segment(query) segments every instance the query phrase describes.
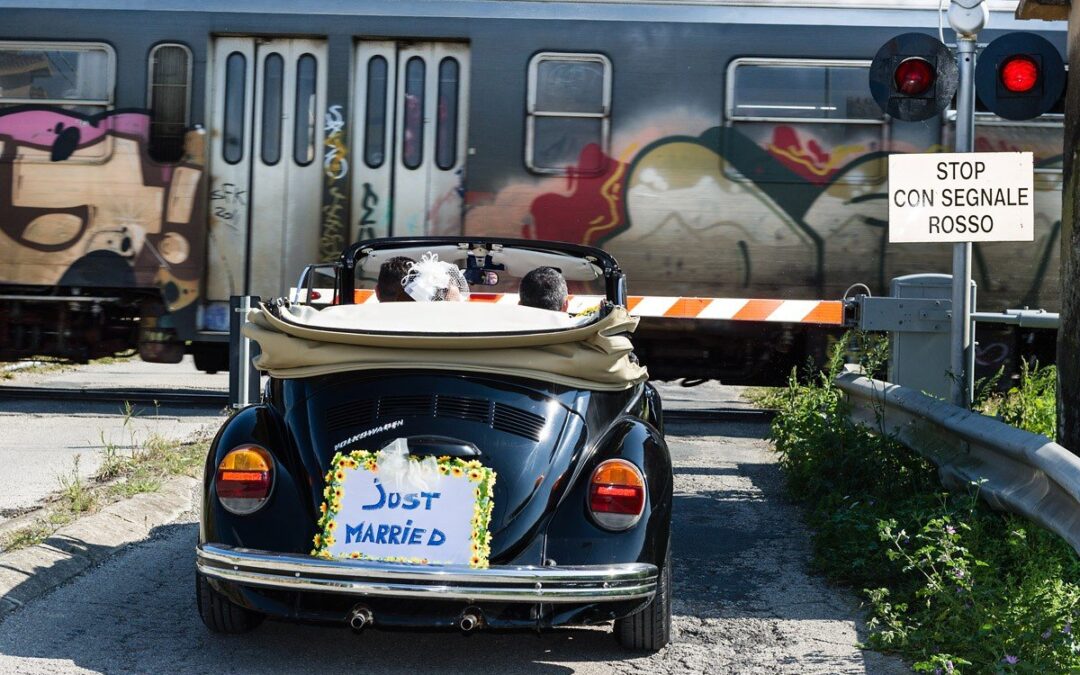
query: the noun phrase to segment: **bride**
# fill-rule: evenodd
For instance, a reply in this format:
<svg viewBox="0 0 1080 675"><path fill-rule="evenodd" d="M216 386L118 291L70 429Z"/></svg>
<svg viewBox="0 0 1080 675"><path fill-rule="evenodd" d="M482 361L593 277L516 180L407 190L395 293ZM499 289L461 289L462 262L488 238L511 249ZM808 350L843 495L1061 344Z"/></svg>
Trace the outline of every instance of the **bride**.
<svg viewBox="0 0 1080 675"><path fill-rule="evenodd" d="M454 264L437 260L439 255L432 253L425 253L419 262L410 263L407 273L402 279L402 284L410 297L419 302L438 301L468 301L470 291L462 273Z"/></svg>

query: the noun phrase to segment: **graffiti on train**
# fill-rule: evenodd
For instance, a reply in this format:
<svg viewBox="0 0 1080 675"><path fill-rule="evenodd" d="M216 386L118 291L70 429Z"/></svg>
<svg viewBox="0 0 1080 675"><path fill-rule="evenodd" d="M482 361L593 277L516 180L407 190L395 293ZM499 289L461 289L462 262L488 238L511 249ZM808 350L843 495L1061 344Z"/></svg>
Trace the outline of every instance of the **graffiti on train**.
<svg viewBox="0 0 1080 675"><path fill-rule="evenodd" d="M325 178L325 194L320 232L319 256L322 261L329 261L335 259L345 245L347 216L346 201L343 190L349 170L348 153L345 136L345 118L342 105L330 105L324 114L324 144L323 167Z"/></svg>
<svg viewBox="0 0 1080 675"><path fill-rule="evenodd" d="M150 117L145 111L121 110L89 115L47 107L21 106L0 112L0 282L74 286L159 287L170 309L182 309L197 300L203 267L203 225L200 183L203 170L196 151L188 152L185 160L177 164L158 164L148 156ZM198 137L189 136L187 145L197 146Z"/></svg>
<svg viewBox="0 0 1080 675"><path fill-rule="evenodd" d="M763 297L837 297L854 282L864 282L882 293L891 277L920 272L949 272L952 247L887 244L886 170L888 152L941 151L940 143L882 142L881 128L839 132L810 125L758 124L747 129L713 126L698 134L658 133L656 123L641 133L624 133L609 154L593 143L584 147L576 164L560 177L511 182L494 194L467 194L466 232L558 240L604 246L634 273L635 284L658 293L741 296L749 290ZM1051 169L1036 181L1036 242L1023 248L997 244L977 245L976 271L981 303L1055 305L1057 240L1061 217L1060 194L1060 133L1055 152L1052 135L1046 145L1034 148L1038 165ZM982 131L982 142L997 147L1009 142L992 129Z"/></svg>

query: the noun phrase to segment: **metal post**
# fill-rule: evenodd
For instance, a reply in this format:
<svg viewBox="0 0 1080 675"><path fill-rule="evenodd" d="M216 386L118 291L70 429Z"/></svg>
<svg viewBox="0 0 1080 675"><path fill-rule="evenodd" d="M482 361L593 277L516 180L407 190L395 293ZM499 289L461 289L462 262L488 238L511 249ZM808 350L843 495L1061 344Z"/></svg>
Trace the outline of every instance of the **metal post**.
<svg viewBox="0 0 1080 675"><path fill-rule="evenodd" d="M972 329L971 259L972 243L954 243L952 274L953 278L952 297L953 314L951 323L952 331L950 366L953 378L952 399L955 405L966 408L970 406L973 389L973 358ZM949 13L950 24L957 33L957 54L959 69L959 83L957 91L957 106L955 152L974 152L975 85L974 81L977 33L985 26L988 13L980 0L953 0Z"/></svg>
<svg viewBox="0 0 1080 675"><path fill-rule="evenodd" d="M259 401L259 373L251 362L258 352L258 345L241 333L241 329L248 313L259 301L259 296L231 296L230 301L230 338L229 399L230 407L240 408Z"/></svg>

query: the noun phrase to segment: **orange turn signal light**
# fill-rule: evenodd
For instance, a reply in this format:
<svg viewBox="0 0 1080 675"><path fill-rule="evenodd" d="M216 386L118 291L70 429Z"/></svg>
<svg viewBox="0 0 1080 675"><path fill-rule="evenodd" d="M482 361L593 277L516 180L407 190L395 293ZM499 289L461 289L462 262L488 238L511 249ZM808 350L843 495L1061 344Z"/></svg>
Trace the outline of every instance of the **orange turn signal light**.
<svg viewBox="0 0 1080 675"><path fill-rule="evenodd" d="M600 526L610 530L625 530L637 523L643 513L645 504L645 480L640 470L631 462L621 459L611 459L603 462L595 469L590 480L589 493L589 509L594 519Z"/></svg>
<svg viewBox="0 0 1080 675"><path fill-rule="evenodd" d="M269 452L260 446L252 445L244 445L233 449L224 456L218 466L215 479L215 487L219 501L226 510L239 515L245 515L255 512L264 505L270 494L273 483L273 461Z"/></svg>

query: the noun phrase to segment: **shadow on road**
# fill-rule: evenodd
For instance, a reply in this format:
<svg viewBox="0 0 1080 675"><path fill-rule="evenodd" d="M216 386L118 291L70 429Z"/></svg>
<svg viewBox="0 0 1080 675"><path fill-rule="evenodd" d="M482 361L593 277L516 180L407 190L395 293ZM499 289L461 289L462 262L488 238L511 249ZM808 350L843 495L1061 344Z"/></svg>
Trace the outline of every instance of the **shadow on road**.
<svg viewBox="0 0 1080 675"><path fill-rule="evenodd" d="M682 672L905 672L902 663L853 647L866 637L857 615L857 602L808 572L809 536L798 509L784 495L782 474L764 443L725 433L735 425L726 425L724 439L715 431L671 438L675 467L673 542L675 635L672 647L650 657L619 648L608 626L548 631L542 634L482 632L465 637L455 632L366 631L358 636L346 628L268 622L248 635L225 637L212 634L200 623L194 599L194 551L198 525L189 522L155 529L152 538L0 622L0 672L61 672L72 666L96 672L282 672L463 673Z"/></svg>
<svg viewBox="0 0 1080 675"><path fill-rule="evenodd" d="M96 672L278 672L295 673L360 671L386 673L538 672L543 673L571 673L576 668L567 665L642 658L619 647L608 627L553 630L539 635L528 632L482 632L465 637L456 632L366 631L359 635L344 627L267 622L249 634L229 637L212 634L201 624L194 599L194 549L198 525L191 523L155 528L150 540L132 548L128 553L92 574L100 579L89 585L86 575L0 623L0 671L11 672L2 659L16 656L25 669L26 659L65 663Z"/></svg>

